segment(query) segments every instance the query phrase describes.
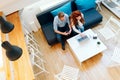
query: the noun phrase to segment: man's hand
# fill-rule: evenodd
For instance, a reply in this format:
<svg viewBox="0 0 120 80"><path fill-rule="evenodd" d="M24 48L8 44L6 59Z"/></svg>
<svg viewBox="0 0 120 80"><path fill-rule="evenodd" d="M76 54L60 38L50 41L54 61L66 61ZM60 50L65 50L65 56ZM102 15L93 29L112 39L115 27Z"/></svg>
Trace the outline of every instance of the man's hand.
<svg viewBox="0 0 120 80"><path fill-rule="evenodd" d="M67 36L68 34L68 32L62 32L57 30L55 31L58 35L59 34Z"/></svg>
<svg viewBox="0 0 120 80"><path fill-rule="evenodd" d="M66 36L70 34L67 32L63 32L63 36L64 35Z"/></svg>

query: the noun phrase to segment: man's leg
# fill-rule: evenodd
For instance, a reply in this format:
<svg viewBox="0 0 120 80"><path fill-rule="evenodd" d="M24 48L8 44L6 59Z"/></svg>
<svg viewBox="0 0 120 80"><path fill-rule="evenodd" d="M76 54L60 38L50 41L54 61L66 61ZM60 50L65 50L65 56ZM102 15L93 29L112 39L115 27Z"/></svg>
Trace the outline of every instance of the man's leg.
<svg viewBox="0 0 120 80"><path fill-rule="evenodd" d="M59 34L57 34L57 39L61 44L63 50L65 50L65 41L63 36Z"/></svg>
<svg viewBox="0 0 120 80"><path fill-rule="evenodd" d="M57 38L60 43L61 43L63 51L64 49L65 51L65 42L68 36L64 36L64 35L57 34ZM58 30L62 32L66 32L64 31L68 32L69 30L68 24L66 23L64 27L58 27Z"/></svg>

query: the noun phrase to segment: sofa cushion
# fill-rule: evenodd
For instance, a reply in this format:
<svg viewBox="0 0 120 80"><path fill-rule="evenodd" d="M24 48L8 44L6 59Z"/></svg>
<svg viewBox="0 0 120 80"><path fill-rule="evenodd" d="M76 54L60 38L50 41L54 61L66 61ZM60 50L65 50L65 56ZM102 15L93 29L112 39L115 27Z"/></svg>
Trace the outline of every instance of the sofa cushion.
<svg viewBox="0 0 120 80"><path fill-rule="evenodd" d="M79 8L80 11L84 11L87 10L91 8L95 8L96 4L95 5L95 0L75 0L75 2L78 10Z"/></svg>
<svg viewBox="0 0 120 80"><path fill-rule="evenodd" d="M69 2L65 4L59 8L55 9L56 10L51 11L51 13L53 16L54 18L59 12L63 12L69 15L70 15L72 11L71 6L71 2Z"/></svg>
<svg viewBox="0 0 120 80"><path fill-rule="evenodd" d="M91 9L84 11L83 12L85 21L84 28L85 26L85 30L86 30L90 28L91 28L97 24L102 21L102 16L98 11L97 12L95 8L91 8Z"/></svg>

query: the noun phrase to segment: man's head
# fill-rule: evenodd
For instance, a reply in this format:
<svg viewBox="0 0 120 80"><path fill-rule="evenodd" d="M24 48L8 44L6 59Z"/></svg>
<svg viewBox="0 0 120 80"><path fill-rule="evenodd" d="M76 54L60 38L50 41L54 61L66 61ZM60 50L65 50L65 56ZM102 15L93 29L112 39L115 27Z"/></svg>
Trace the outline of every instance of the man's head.
<svg viewBox="0 0 120 80"><path fill-rule="evenodd" d="M59 19L62 21L64 21L65 17L64 18L64 13L63 12L59 12L58 15Z"/></svg>

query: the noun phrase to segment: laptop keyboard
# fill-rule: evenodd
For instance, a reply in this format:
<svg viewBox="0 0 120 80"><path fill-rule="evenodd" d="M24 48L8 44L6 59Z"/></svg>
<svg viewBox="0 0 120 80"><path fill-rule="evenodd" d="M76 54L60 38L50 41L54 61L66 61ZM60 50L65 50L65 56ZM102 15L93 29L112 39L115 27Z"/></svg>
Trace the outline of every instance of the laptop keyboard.
<svg viewBox="0 0 120 80"><path fill-rule="evenodd" d="M88 36L85 36L78 39L79 43L80 42L86 39L88 39Z"/></svg>

